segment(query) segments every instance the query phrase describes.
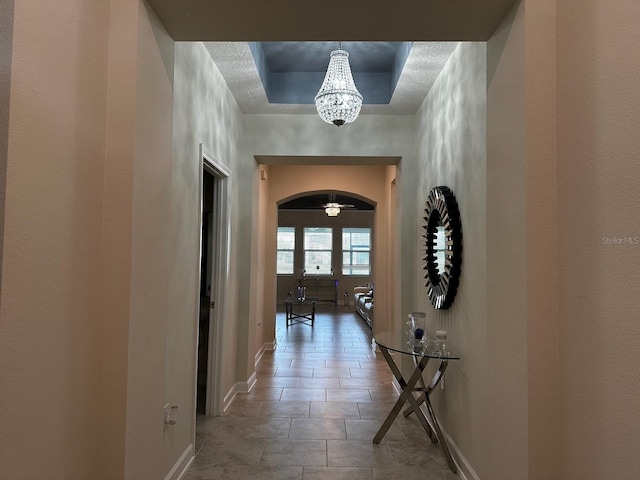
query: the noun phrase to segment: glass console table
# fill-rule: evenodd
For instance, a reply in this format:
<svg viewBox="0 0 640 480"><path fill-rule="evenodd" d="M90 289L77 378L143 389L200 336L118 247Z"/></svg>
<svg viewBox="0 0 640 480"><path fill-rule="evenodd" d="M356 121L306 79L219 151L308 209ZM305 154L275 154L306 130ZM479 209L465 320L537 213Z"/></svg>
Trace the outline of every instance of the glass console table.
<svg viewBox="0 0 640 480"><path fill-rule="evenodd" d="M425 335L421 340L416 340L411 332L399 330L375 334L375 340L392 372L402 389L401 395L373 439L373 443L379 444L403 407L408 401L409 405L403 413L407 416L414 412L433 443L439 443L450 469L456 474L457 468L452 458L447 442L442 432L430 400L430 396L441 381L449 362L453 360L459 360L459 357L444 348L433 339ZM390 351L412 356L415 367L409 379L405 380ZM431 359L439 362L438 368L428 385L424 382L423 375L424 369ZM426 416L420 407L423 403L426 407ZM413 396L413 392L419 392L418 397Z"/></svg>

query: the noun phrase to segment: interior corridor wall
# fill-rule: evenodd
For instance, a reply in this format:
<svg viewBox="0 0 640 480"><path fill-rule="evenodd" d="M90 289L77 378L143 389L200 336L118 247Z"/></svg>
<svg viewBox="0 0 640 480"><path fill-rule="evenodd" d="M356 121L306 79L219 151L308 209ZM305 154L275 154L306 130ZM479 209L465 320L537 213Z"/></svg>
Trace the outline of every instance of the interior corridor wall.
<svg viewBox="0 0 640 480"><path fill-rule="evenodd" d="M640 147L640 61L635 46L640 44L640 32L637 27L640 11L639 2L623 2L614 6L605 1L589 0L577 5L569 0L557 0L557 108L558 154L559 308L561 348L561 403L560 422L562 462L562 478L572 479L633 478L640 469L637 447L640 443L640 375L640 336L638 282L640 267L640 168L638 162Z"/></svg>
<svg viewBox="0 0 640 480"><path fill-rule="evenodd" d="M434 396L445 429L470 463L480 473L485 473L483 453L480 446L484 443L484 412L486 408L487 345L486 338L487 325L486 304L487 289L486 274L486 80L486 45L482 43L460 43L443 69L416 115L417 162L407 176L418 178L418 211L414 219L413 237L417 239L414 254L415 310L427 312L427 328L433 336L436 329L448 331L447 345L463 359L451 363L447 371L446 388ZM420 236L424 234L424 205L429 192L434 186L447 185L455 194L460 210L463 238L462 271L457 295L451 308L447 310L435 310L429 302L424 283L424 241Z"/></svg>
<svg viewBox="0 0 640 480"><path fill-rule="evenodd" d="M70 0L61 4L14 2L6 11L7 2L1 2L2 54L1 131L7 143L0 141L6 163L6 198L4 213L0 314L0 478L33 478L64 479L96 478L97 451L102 444L98 432L105 421L99 409L101 351L99 333L103 319L101 311L101 257L104 172L109 6L105 3ZM113 458L114 464L122 466L123 456ZM13 32L13 39L5 43L6 32ZM10 92L6 82L9 71L11 75Z"/></svg>
<svg viewBox="0 0 640 480"><path fill-rule="evenodd" d="M228 266L228 288L225 294L226 300L223 330L222 375L223 394L233 388L236 381L237 356L236 351L239 347L237 294L242 271L236 259L240 251L238 244L240 219L248 217L247 213L241 211L238 198L241 194L249 198L249 209L251 195L240 191L239 186L245 182L251 183L251 178L242 179L238 147L242 130L241 114L234 99L204 45L199 42L176 42L175 47L173 145L174 171L171 184L171 208L172 228L170 234L172 244L170 261L169 321L167 329L166 388L166 402L179 403L181 428L179 440L176 432L176 454L187 448L194 435L192 420L195 416L195 390L196 330L198 321L200 249L200 194L199 179L203 167L199 152L201 142L206 152L231 172L228 181L230 232L230 260ZM175 441L169 437L165 441Z"/></svg>
<svg viewBox="0 0 640 480"><path fill-rule="evenodd" d="M191 441L189 435L192 430L188 416L192 409L192 388L174 383L178 372L188 378L191 357L184 351L181 359L171 359L168 338L172 333L171 325L185 316L186 310L175 311L170 293L175 293L176 286L171 284L172 260L176 256L171 211L174 196L171 188L175 167L172 154L174 43L153 11L143 1L134 6L129 3L122 4L129 16L125 17L113 12L113 19L126 18L127 29L119 25L112 29L112 59L114 63L126 59L133 63L135 75L113 70L112 75L119 75L133 89L135 105L134 115L129 117L128 105L121 106L127 121L123 122L128 131L118 131L124 137L134 134L128 178L120 178L132 188L130 253L131 261L127 353L125 461L124 479L166 476ZM179 405L179 422L173 427L165 427L162 407L167 402ZM118 185L114 178L105 198L106 204L117 203ZM167 371L165 363L171 360L176 371ZM113 260L111 255L104 255L105 265ZM112 136L110 142L118 142ZM113 277L110 282L119 281Z"/></svg>

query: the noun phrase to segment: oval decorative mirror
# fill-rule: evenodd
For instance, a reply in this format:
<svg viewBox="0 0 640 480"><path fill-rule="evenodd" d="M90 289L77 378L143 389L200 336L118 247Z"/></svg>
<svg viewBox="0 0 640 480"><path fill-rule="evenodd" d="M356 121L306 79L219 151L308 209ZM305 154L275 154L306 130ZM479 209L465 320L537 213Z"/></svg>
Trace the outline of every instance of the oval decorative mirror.
<svg viewBox="0 0 640 480"><path fill-rule="evenodd" d="M447 186L438 186L431 190L426 201L424 235L425 240L424 249L426 254L424 266L427 292L434 309L448 309L454 301L458 286L462 260L462 230L458 204L452 191Z"/></svg>

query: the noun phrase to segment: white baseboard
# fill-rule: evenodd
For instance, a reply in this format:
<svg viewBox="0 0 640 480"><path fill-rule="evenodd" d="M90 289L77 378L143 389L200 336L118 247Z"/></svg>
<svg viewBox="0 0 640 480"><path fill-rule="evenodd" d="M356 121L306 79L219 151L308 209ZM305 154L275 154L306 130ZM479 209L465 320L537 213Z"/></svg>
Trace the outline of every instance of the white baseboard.
<svg viewBox="0 0 640 480"><path fill-rule="evenodd" d="M451 454L458 468L458 473L462 480L481 480L477 474L462 453L458 447L448 434L443 429L443 433L446 438L449 445Z"/></svg>
<svg viewBox="0 0 640 480"><path fill-rule="evenodd" d="M246 382L238 382L234 384L224 397L223 402L223 412L226 411L238 393L248 393L253 387L257 381L257 376L255 371L249 378Z"/></svg>
<svg viewBox="0 0 640 480"><path fill-rule="evenodd" d="M237 393L237 385L234 384L225 395L223 401L223 407L222 411L225 412L235 397Z"/></svg>
<svg viewBox="0 0 640 480"><path fill-rule="evenodd" d="M237 393L248 393L255 384L257 380L257 376L255 371L254 371L246 382L239 382L235 385L237 385Z"/></svg>
<svg viewBox="0 0 640 480"><path fill-rule="evenodd" d="M195 457L194 445L190 443L181 456L168 474L165 478L165 480L179 480L183 478Z"/></svg>
<svg viewBox="0 0 640 480"><path fill-rule="evenodd" d="M238 382L231 387L224 397L223 402L223 412L226 411L229 406L238 393L248 393L255 385L257 381L257 376L255 370L246 382ZM265 352L275 350L277 343L275 338L274 341L270 343L265 343L258 352L255 357L255 365L257 366Z"/></svg>
<svg viewBox="0 0 640 480"><path fill-rule="evenodd" d="M262 345L262 346L258 352L255 356L255 365L257 366L261 360L264 354L269 351L274 351L276 347L276 341L275 338L273 342L266 343Z"/></svg>

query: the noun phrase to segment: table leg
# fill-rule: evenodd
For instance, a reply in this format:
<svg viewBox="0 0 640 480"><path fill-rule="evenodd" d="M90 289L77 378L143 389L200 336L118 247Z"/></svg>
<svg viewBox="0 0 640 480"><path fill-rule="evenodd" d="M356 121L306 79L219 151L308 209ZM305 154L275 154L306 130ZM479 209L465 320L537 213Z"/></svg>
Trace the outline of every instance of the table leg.
<svg viewBox="0 0 640 480"><path fill-rule="evenodd" d="M455 473L458 471L450 453L447 442L442 431L430 400L430 395L435 389L443 378L448 365L448 361L442 360L438 369L428 387L427 387L419 398L420 403L407 409L405 412L405 416L412 411L417 411L414 409L419 409L419 404L424 403L426 406L431 426L443 451L446 460L451 470ZM430 435L433 442L434 438Z"/></svg>
<svg viewBox="0 0 640 480"><path fill-rule="evenodd" d="M317 303L313 302L312 303L311 320L311 324L312 328L314 326L315 316L315 310L316 304Z"/></svg>
<svg viewBox="0 0 640 480"><path fill-rule="evenodd" d="M453 473L457 473L457 467L455 463L452 458L451 454L448 447L448 444L442 432L438 421L428 396L427 394L425 402L430 417L434 425L435 431L444 454L446 460L449 466Z"/></svg>
<svg viewBox="0 0 640 480"><path fill-rule="evenodd" d="M285 311L286 327L288 328L290 325L292 314L292 303L286 302L285 303Z"/></svg>
<svg viewBox="0 0 640 480"><path fill-rule="evenodd" d="M405 402L409 401L412 406L416 407L412 392L414 386L421 377L422 372L429 360L429 357L422 357L418 365L414 371L408 382L405 381L399 369L390 354L387 348L383 347L382 345L378 345L394 376L403 389L400 396L397 401L373 439L373 443L379 444L382 439L395 420ZM427 428L430 429L427 422ZM418 415L419 418L423 415ZM423 420L426 424L426 419Z"/></svg>
<svg viewBox="0 0 640 480"><path fill-rule="evenodd" d="M443 378L446 369L448 365L448 361L441 361L440 365L428 387L425 384L423 379L421 378L420 382L422 387L422 394L418 397L417 402L419 406L424 403L427 397L437 386ZM403 413L406 418L414 411L413 407L409 406ZM415 356L414 361L415 363ZM416 364L417 367L417 361Z"/></svg>
<svg viewBox="0 0 640 480"><path fill-rule="evenodd" d="M409 381L405 381L400 370L390 354L387 348L379 344L378 345L394 376L402 388L401 394L391 411L374 437L373 443L379 444L395 420L406 401L410 406L404 411L405 417L414 412L432 442L440 444L449 467L453 473L457 473L457 467L451 455L449 448L430 401L429 395L437 386L441 380L448 365L447 361L443 360L428 387L426 388L422 375L430 357L420 357L419 361L415 360L416 365ZM423 403L427 406L428 419L423 413L419 406ZM421 395L416 399L413 395L413 391L420 391ZM420 381L420 388L414 389L414 386Z"/></svg>

